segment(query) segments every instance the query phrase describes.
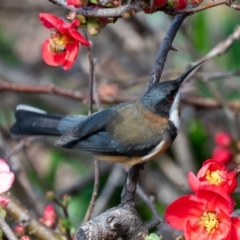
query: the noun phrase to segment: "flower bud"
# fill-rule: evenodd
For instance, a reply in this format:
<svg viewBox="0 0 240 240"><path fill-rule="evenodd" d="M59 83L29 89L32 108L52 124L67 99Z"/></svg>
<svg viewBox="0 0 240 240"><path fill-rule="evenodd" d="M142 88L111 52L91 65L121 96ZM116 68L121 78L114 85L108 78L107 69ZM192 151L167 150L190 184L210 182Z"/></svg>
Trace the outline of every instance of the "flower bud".
<svg viewBox="0 0 240 240"><path fill-rule="evenodd" d="M77 8L85 6L88 4L88 0L67 0L67 5L70 6L71 5Z"/></svg>
<svg viewBox="0 0 240 240"><path fill-rule="evenodd" d="M20 225L16 225L13 230L16 236L19 238L23 236L25 232L25 227L23 225L19 224Z"/></svg>
<svg viewBox="0 0 240 240"><path fill-rule="evenodd" d="M232 138L231 137L228 133L222 132L215 135L215 143L219 146L225 147L229 147L230 146L232 142Z"/></svg>
<svg viewBox="0 0 240 240"><path fill-rule="evenodd" d="M212 158L216 161L223 163L221 164L226 164L232 160L233 156L232 152L229 150L225 148L218 146L216 147L215 147L213 151Z"/></svg>
<svg viewBox="0 0 240 240"><path fill-rule="evenodd" d="M87 31L90 35L94 36L98 34L99 33L101 28L100 29L100 24L94 21L88 21L87 24Z"/></svg>

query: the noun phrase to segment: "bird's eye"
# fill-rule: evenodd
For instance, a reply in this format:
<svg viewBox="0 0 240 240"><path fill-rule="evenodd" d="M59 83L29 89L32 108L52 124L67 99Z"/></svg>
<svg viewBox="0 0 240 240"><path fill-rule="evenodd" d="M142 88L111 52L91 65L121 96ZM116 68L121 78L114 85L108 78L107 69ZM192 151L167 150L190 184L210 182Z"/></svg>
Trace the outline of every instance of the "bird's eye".
<svg viewBox="0 0 240 240"><path fill-rule="evenodd" d="M169 98L168 96L168 102L173 102L174 100L174 96L170 96Z"/></svg>

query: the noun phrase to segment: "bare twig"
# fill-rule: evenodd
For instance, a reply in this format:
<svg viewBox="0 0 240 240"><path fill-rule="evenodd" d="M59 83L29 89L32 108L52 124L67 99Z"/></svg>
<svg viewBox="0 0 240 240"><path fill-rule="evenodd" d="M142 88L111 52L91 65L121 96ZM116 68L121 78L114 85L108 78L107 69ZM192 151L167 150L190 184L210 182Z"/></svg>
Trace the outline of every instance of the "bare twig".
<svg viewBox="0 0 240 240"><path fill-rule="evenodd" d="M125 5L114 8L100 8L86 7L82 7L77 9L72 6L69 6L67 5L65 0L51 0L51 2L55 3L62 6L63 7L68 9L69 10L85 16L92 17L121 17L124 12L131 11L132 13L136 13L141 11L146 5L147 4L142 1L129 1L129 3Z"/></svg>
<svg viewBox="0 0 240 240"><path fill-rule="evenodd" d="M5 157L5 160L8 161L9 161L9 160L12 156L13 155L17 154L20 151L27 145L33 141L37 140L38 139L42 137L37 136L39 137L33 136L35 137L28 137L20 140L16 146L9 152L8 153Z"/></svg>
<svg viewBox="0 0 240 240"><path fill-rule="evenodd" d="M82 101L87 101L88 99L88 95L84 94L79 91L74 91L63 88L53 85L41 86L31 85L17 84L6 82L2 80L0 80L0 92L5 91L15 92L33 94L47 94L60 96L75 100ZM108 100L104 99L99 99L103 102L110 103L119 103L135 99L132 97L115 96L114 98Z"/></svg>
<svg viewBox="0 0 240 240"><path fill-rule="evenodd" d="M15 235L12 230L1 215L0 216L0 228L5 234L9 240L18 240L18 239Z"/></svg>
<svg viewBox="0 0 240 240"><path fill-rule="evenodd" d="M157 55L154 66L150 75L148 82L148 87L150 88L154 83L159 82L167 57L168 53L172 48L172 43L182 23L187 16L187 14L178 14L174 19L170 27L169 28L167 33L162 43L161 44L159 49Z"/></svg>
<svg viewBox="0 0 240 240"><path fill-rule="evenodd" d="M204 5L198 6L194 8L190 9L186 9L180 10L175 11L175 14L184 13L194 13L207 9L221 5L228 5L226 0L219 0L221 1L216 1L208 3Z"/></svg>
<svg viewBox="0 0 240 240"><path fill-rule="evenodd" d="M144 191L142 187L138 184L136 193L138 194L149 208L151 211L155 219L159 221L159 225L162 220L161 216L159 215L157 210L154 204L149 197Z"/></svg>
<svg viewBox="0 0 240 240"><path fill-rule="evenodd" d="M94 210L95 203L98 195L99 185L100 174L99 165L99 160L96 158L94 158L94 185L92 195L86 214L84 218L84 223L90 220L92 214ZM92 114L93 104L93 99L94 79L94 64L92 52L90 47L86 47L88 55L89 65L89 96L88 101L89 99L88 106L88 113L89 115ZM86 29L84 33L86 38L88 39L88 38L87 34Z"/></svg>
<svg viewBox="0 0 240 240"><path fill-rule="evenodd" d="M206 56L200 59L196 62L193 64L195 64L199 63L204 60L208 60L213 58L217 56L219 56L223 54L231 47L234 42L240 39L240 26L239 26L237 27L236 27L233 33L225 40L216 45Z"/></svg>
<svg viewBox="0 0 240 240"><path fill-rule="evenodd" d="M60 202L58 198L54 197L53 200L63 211L64 216L68 219L69 219L69 215L67 207L69 206L65 206L61 201ZM72 240L72 238L70 230L68 227L65 228L66 232L66 236L67 240Z"/></svg>
<svg viewBox="0 0 240 240"><path fill-rule="evenodd" d="M84 219L83 223L84 223L90 220L92 212L93 212L94 208L98 193L99 185L100 172L99 169L99 160L95 158L94 161L94 173L95 171L94 180L94 186L90 203L85 216Z"/></svg>

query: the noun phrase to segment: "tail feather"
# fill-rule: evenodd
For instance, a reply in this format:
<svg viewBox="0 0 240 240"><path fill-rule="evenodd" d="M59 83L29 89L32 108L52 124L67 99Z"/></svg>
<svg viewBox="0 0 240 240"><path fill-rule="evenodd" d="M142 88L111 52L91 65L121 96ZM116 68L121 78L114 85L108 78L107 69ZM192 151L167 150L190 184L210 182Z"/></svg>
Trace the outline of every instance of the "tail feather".
<svg viewBox="0 0 240 240"><path fill-rule="evenodd" d="M16 121L14 125L11 127L10 131L12 136L15 137L23 135L38 135L59 136L63 135L67 131L79 124L88 117L83 115L69 116L64 116L60 115L48 114L44 111L27 105L18 105L15 112Z"/></svg>
<svg viewBox="0 0 240 240"><path fill-rule="evenodd" d="M64 116L57 115L53 115L44 113L37 112L25 110L21 108L17 108L15 114L16 120L15 124L11 127L10 131L13 136L22 135L43 135L60 136L64 133L58 129L58 127L59 123Z"/></svg>

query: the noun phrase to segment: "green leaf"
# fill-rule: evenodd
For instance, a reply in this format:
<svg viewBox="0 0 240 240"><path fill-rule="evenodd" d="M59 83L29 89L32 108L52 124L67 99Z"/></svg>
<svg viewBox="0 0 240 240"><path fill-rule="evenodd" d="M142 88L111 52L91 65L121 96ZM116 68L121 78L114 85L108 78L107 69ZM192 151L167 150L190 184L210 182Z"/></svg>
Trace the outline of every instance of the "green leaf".
<svg viewBox="0 0 240 240"><path fill-rule="evenodd" d="M145 240L161 240L162 239L161 235L160 237L154 233L151 233L149 236L145 237Z"/></svg>

